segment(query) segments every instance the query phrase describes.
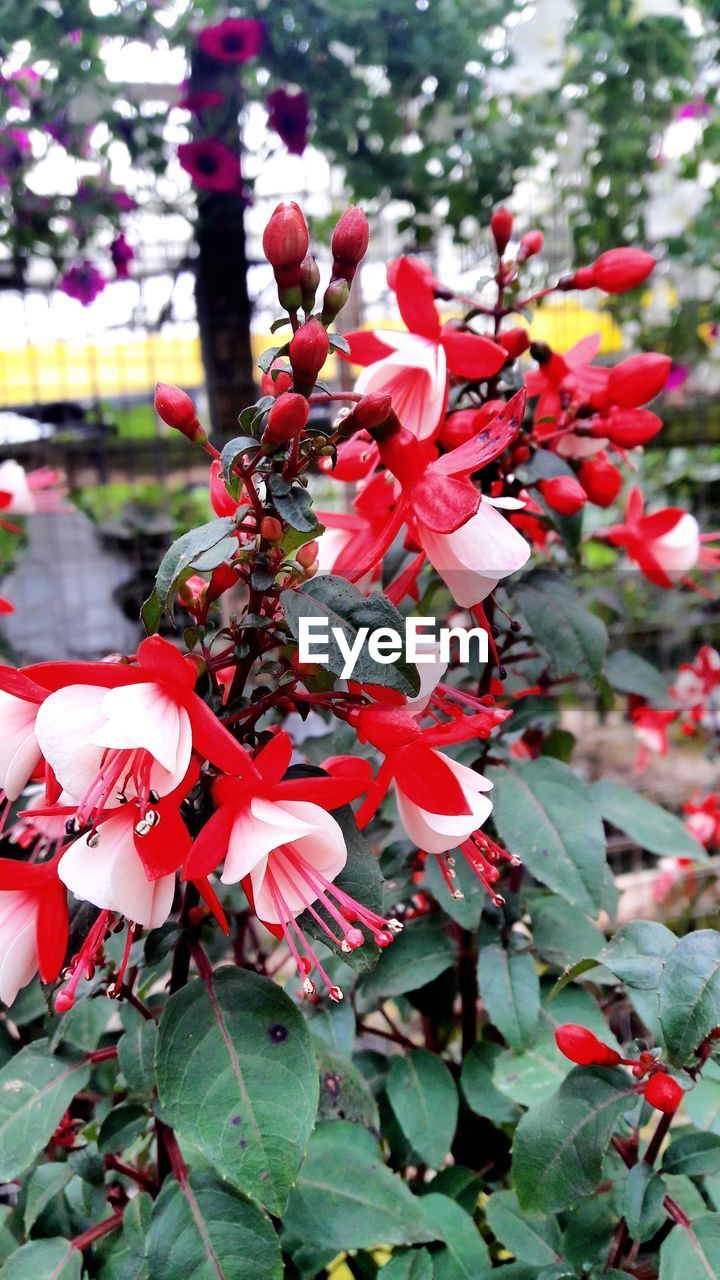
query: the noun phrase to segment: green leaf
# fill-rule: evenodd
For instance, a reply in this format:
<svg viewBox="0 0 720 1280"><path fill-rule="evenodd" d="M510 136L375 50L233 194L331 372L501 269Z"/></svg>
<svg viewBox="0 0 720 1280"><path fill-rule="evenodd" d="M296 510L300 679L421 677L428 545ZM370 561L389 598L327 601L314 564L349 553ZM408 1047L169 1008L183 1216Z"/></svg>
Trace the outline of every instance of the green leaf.
<svg viewBox="0 0 720 1280"><path fill-rule="evenodd" d="M180 1277L206 1280L282 1280L284 1273L279 1241L270 1220L260 1208L233 1190L209 1172L193 1172L185 1183L167 1180L154 1206L145 1248L151 1280L176 1280Z"/></svg>
<svg viewBox="0 0 720 1280"><path fill-rule="evenodd" d="M308 490L298 483L291 483L278 473L272 473L269 477L267 483L268 490L279 516L294 529L303 532L310 532L316 529L318 522L312 508L312 498Z"/></svg>
<svg viewBox="0 0 720 1280"><path fill-rule="evenodd" d="M82 1266L82 1254L71 1246L67 1240L58 1238L33 1241L24 1245L9 1257L0 1271L0 1280L81 1280Z"/></svg>
<svg viewBox="0 0 720 1280"><path fill-rule="evenodd" d="M425 1211L426 1201L413 1196L404 1182L383 1164L376 1141L366 1130L342 1121L319 1125L312 1137L306 1158L291 1194L284 1220L285 1229L289 1236L308 1245L319 1245L328 1261L340 1250L372 1248L381 1245L408 1245L436 1239L438 1234L428 1225Z"/></svg>
<svg viewBox="0 0 720 1280"><path fill-rule="evenodd" d="M321 574L302 584L301 588L282 591L280 598L292 635L298 640L300 618L320 620L327 624L328 640L321 631L314 639L317 651L327 652L328 660L321 663L339 677L345 668L347 660L332 633L333 629L342 631L348 648L355 644L362 628L368 629L365 639L375 631L388 627L403 637L405 633L405 620L386 597L378 592L366 596L355 586L341 578L328 574ZM402 657L388 663L374 662L363 642L353 673L353 679L360 683L373 683L393 688L408 696L414 696L419 690L419 674L415 665L404 661ZM323 642L321 650L318 638L321 634Z"/></svg>
<svg viewBox="0 0 720 1280"><path fill-rule="evenodd" d="M372 973L362 980L362 995L369 1000L384 996L392 996L415 991L426 985L456 962L456 945L444 931L442 920L431 917L425 917L406 925L402 933L381 954L379 961Z"/></svg>
<svg viewBox="0 0 720 1280"><path fill-rule="evenodd" d="M503 1053L499 1046L488 1043L474 1045L463 1061L461 1077L461 1088L468 1105L474 1113L490 1120L496 1124L515 1124L519 1118L519 1107L498 1090L492 1078L497 1060Z"/></svg>
<svg viewBox="0 0 720 1280"><path fill-rule="evenodd" d="M707 1213L693 1220L689 1231L676 1225L661 1247L659 1280L705 1280L716 1280L720 1273L720 1213Z"/></svg>
<svg viewBox="0 0 720 1280"><path fill-rule="evenodd" d="M138 1103L130 1101L119 1104L111 1109L101 1124L98 1137L98 1148L101 1154L112 1152L121 1152L125 1147L130 1146L141 1133L148 1123L149 1117L146 1107Z"/></svg>
<svg viewBox="0 0 720 1280"><path fill-rule="evenodd" d="M360 1069L348 1058L320 1047L318 1053L320 1088L320 1096L318 1112L318 1123L333 1120L346 1120L354 1124L363 1126L375 1134L380 1126L377 1104L369 1086Z"/></svg>
<svg viewBox="0 0 720 1280"><path fill-rule="evenodd" d="M665 926L653 921L635 921L621 927L598 954L598 961L603 964L621 981L633 989L653 991L658 989L666 959L676 945L677 939Z"/></svg>
<svg viewBox="0 0 720 1280"><path fill-rule="evenodd" d="M540 1215L527 1214L521 1209L514 1192L500 1190L491 1195L486 1206L486 1216L489 1227L499 1242L518 1259L538 1267L547 1266L559 1261L560 1232L555 1221Z"/></svg>
<svg viewBox="0 0 720 1280"><path fill-rule="evenodd" d="M662 1169L669 1174L679 1174L689 1176L703 1176L716 1173L720 1168L720 1136L714 1133L704 1132L681 1133L676 1136L673 1130L672 1140L663 1157Z"/></svg>
<svg viewBox="0 0 720 1280"><path fill-rule="evenodd" d="M553 1097L526 1113L518 1125L513 1148L513 1178L519 1202L523 1208L549 1211L566 1209L593 1192L601 1179L603 1161L617 1121L634 1095L633 1083L617 1070L599 1067L573 1069Z"/></svg>
<svg viewBox="0 0 720 1280"><path fill-rule="evenodd" d="M17 1178L25 1171L48 1142L76 1093L87 1086L90 1076L90 1066L84 1061L66 1053L50 1056L48 1040L38 1040L20 1051L0 1072L0 1181L8 1182Z"/></svg>
<svg viewBox="0 0 720 1280"><path fill-rule="evenodd" d="M153 1061L157 1037L157 1027L155 1021L139 1018L137 1023L126 1031L120 1038L117 1044L119 1064L130 1090L151 1090L154 1085Z"/></svg>
<svg viewBox="0 0 720 1280"><path fill-rule="evenodd" d="M596 956L605 944L605 936L595 923L583 912L557 896L544 896L532 902L531 910L533 941L539 955L550 964L558 968L572 966L584 959Z"/></svg>
<svg viewBox="0 0 720 1280"><path fill-rule="evenodd" d="M169 998L159 1025L155 1064L157 1087L164 1118L174 1127L181 1141L196 1147L212 1164L218 1174L277 1214L282 1212L307 1146L318 1104L317 1068L307 1027L301 1013L276 984L251 972L223 967L208 980L193 982Z"/></svg>
<svg viewBox="0 0 720 1280"><path fill-rule="evenodd" d="M608 644L607 632L604 623L584 606L573 589L561 575L547 570L541 570L528 575L512 593L530 628L534 640L546 653L552 674L558 677L577 674L595 685L600 678Z"/></svg>
<svg viewBox="0 0 720 1280"><path fill-rule="evenodd" d="M99 1275L99 1280L150 1280L145 1257L145 1247L153 1206L153 1199L147 1193L139 1193L132 1198L124 1210L122 1229L110 1238Z"/></svg>
<svg viewBox="0 0 720 1280"><path fill-rule="evenodd" d="M423 1162L435 1169L440 1167L451 1146L457 1121L458 1099L455 1083L445 1063L436 1055L422 1048L410 1050L407 1056L393 1055L386 1084L387 1095L393 1110L407 1140Z"/></svg>
<svg viewBox="0 0 720 1280"><path fill-rule="evenodd" d="M622 1212L632 1238L644 1241L652 1238L666 1219L666 1215L663 1203L666 1193L666 1188L662 1179L654 1169L644 1161L640 1161L629 1170L624 1183L622 1199Z"/></svg>
<svg viewBox="0 0 720 1280"><path fill-rule="evenodd" d="M618 650L610 654L605 664L604 675L612 688L623 693L640 695L656 706L667 706L669 701L667 682L660 672L647 661L629 650Z"/></svg>
<svg viewBox="0 0 720 1280"><path fill-rule="evenodd" d="M720 1066L711 1060L704 1066L702 1076L696 1080L694 1088L686 1094L684 1105L692 1122L698 1129L707 1130L714 1134L720 1134Z"/></svg>
<svg viewBox="0 0 720 1280"><path fill-rule="evenodd" d="M382 1280L434 1280L432 1260L430 1253L424 1247L395 1253L388 1263L382 1269L383 1273Z"/></svg>
<svg viewBox="0 0 720 1280"><path fill-rule="evenodd" d="M592 789L593 802L602 818L621 830L642 848L652 853L663 856L684 857L699 861L707 861L707 855L703 847L688 832L679 818L630 789L612 781L606 780L596 783Z"/></svg>
<svg viewBox="0 0 720 1280"><path fill-rule="evenodd" d="M239 456L243 455L249 452L256 452L259 447L259 440L251 435L243 435L230 439L223 447L220 460L220 475L227 485L232 481L233 468Z"/></svg>
<svg viewBox="0 0 720 1280"><path fill-rule="evenodd" d="M487 775L493 783L494 820L502 841L511 853L518 855L534 877L574 905L593 914L601 907L605 877L605 839L601 821L591 804L587 787L560 760L538 759L519 766L489 768Z"/></svg>
<svg viewBox="0 0 720 1280"><path fill-rule="evenodd" d="M511 945L508 950L495 943L480 949L478 960L478 977L480 993L491 1021L514 1051L520 1052L533 1041L538 1025L540 1013L540 987L536 964L530 952Z"/></svg>
<svg viewBox="0 0 720 1280"><path fill-rule="evenodd" d="M66 1163L53 1162L39 1165L32 1173L27 1183L23 1221L25 1234L29 1234L36 1221L46 1207L55 1197L59 1196L64 1188L74 1175L71 1167Z"/></svg>
<svg viewBox="0 0 720 1280"><path fill-rule="evenodd" d="M660 983L658 996L659 1018L669 1058L674 1065L681 1066L690 1063L695 1050L712 1029L720 1024L720 933L710 930L699 930L684 937L677 943L666 959Z"/></svg>
<svg viewBox="0 0 720 1280"><path fill-rule="evenodd" d="M142 617L149 635L159 623L157 608L159 602L161 610L171 617L173 597L184 575L188 575L193 568L207 570L213 569L231 556L237 549L237 538L231 535L236 526L231 517L221 517L191 530L176 540L165 554L158 570L153 594L143 606Z"/></svg>
<svg viewBox="0 0 720 1280"><path fill-rule="evenodd" d="M433 1262L433 1280L483 1280L491 1275L491 1266L487 1248L472 1218L451 1199L445 1196L432 1193L422 1198L427 1224L444 1243L444 1247L438 1250L432 1250Z"/></svg>

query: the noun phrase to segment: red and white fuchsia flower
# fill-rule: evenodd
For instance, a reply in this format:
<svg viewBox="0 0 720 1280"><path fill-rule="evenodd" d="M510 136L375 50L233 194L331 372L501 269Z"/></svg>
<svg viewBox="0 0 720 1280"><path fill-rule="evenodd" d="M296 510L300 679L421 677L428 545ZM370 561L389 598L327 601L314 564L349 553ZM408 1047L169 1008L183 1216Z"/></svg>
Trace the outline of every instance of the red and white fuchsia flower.
<svg viewBox="0 0 720 1280"><path fill-rule="evenodd" d="M40 865L1 858L0 863L0 1001L9 1006L14 1002L19 990L27 985L38 972L43 982L53 982L58 976L64 960L68 942L68 914L65 888L58 879L57 858Z"/></svg>
<svg viewBox="0 0 720 1280"><path fill-rule="evenodd" d="M624 522L610 527L601 535L612 544L624 548L630 560L635 562L647 578L656 585L666 588L687 580L691 571L697 568L715 569L720 565L720 551L711 548L705 544L719 535L702 533L694 516L680 508L667 507L648 515L644 515L644 502L641 490L635 486L629 493Z"/></svg>

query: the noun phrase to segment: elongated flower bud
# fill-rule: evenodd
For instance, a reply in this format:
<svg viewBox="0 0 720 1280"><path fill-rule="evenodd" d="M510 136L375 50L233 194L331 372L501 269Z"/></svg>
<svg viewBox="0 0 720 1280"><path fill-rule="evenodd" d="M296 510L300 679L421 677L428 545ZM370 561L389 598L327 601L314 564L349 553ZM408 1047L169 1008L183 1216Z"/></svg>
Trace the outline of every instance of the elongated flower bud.
<svg viewBox="0 0 720 1280"><path fill-rule="evenodd" d="M165 424L181 432L186 438L194 443L204 444L208 438L206 433L198 421L193 401L182 389L174 385L157 382L154 401L157 414Z"/></svg>
<svg viewBox="0 0 720 1280"><path fill-rule="evenodd" d="M314 257L308 253L303 260L300 267L300 282L302 297L302 308L307 313L312 312L315 302L316 293L320 283L320 272Z"/></svg>
<svg viewBox="0 0 720 1280"><path fill-rule="evenodd" d="M502 256L512 235L514 218L510 211L504 206L500 206L492 215L490 225L498 254Z"/></svg>
<svg viewBox="0 0 720 1280"><path fill-rule="evenodd" d="M263 251L274 272L280 303L287 311L295 311L302 305L301 266L308 252L309 244L309 234L303 213L296 202L280 203L274 211L263 233Z"/></svg>
<svg viewBox="0 0 720 1280"><path fill-rule="evenodd" d="M305 396L288 391L277 398L270 410L267 423L261 439L262 452L270 453L286 442L299 435L306 425L309 417L310 407Z"/></svg>
<svg viewBox="0 0 720 1280"><path fill-rule="evenodd" d="M600 1041L590 1030L577 1024L564 1024L556 1028L555 1037L558 1048L563 1055L577 1065L614 1065L620 1061L620 1055L609 1046Z"/></svg>
<svg viewBox="0 0 720 1280"><path fill-rule="evenodd" d="M609 403L628 409L638 408L654 398L662 389L667 379L671 365L671 359L659 353L647 352L627 358L611 369L606 392Z"/></svg>
<svg viewBox="0 0 720 1280"><path fill-rule="evenodd" d="M616 248L603 253L592 266L593 282L595 286L610 294L622 294L637 287L647 279L656 265L656 260L650 253L634 248Z"/></svg>
<svg viewBox="0 0 720 1280"><path fill-rule="evenodd" d="M276 398L284 392L292 389L292 375L288 366L281 362L275 362L269 371L262 375L261 388L263 396L271 396Z"/></svg>
<svg viewBox="0 0 720 1280"><path fill-rule="evenodd" d="M498 335L497 341L507 351L509 360L514 360L520 357L530 346L530 338L528 332L520 326L516 326Z"/></svg>
<svg viewBox="0 0 720 1280"><path fill-rule="evenodd" d="M350 291L350 287L346 279L338 278L330 281L323 298L323 304L321 316L321 322L328 327L347 303Z"/></svg>
<svg viewBox="0 0 720 1280"><path fill-rule="evenodd" d="M549 506L560 515L575 515L585 504L587 500L587 496L582 486L574 476L562 475L543 480L539 484L539 489Z"/></svg>
<svg viewBox="0 0 720 1280"><path fill-rule="evenodd" d="M591 430L591 435L603 438L608 438L618 447L628 449L645 444L661 430L663 425L662 419L658 415L647 409L630 409L612 408L607 415L599 418Z"/></svg>
<svg viewBox="0 0 720 1280"><path fill-rule="evenodd" d="M333 257L332 278L345 280L349 286L352 282L357 269L367 250L369 239L369 226L364 212L357 206L350 206L342 215L334 230L331 243Z"/></svg>
<svg viewBox="0 0 720 1280"><path fill-rule="evenodd" d="M679 1082L665 1072L660 1071L652 1075L645 1086L644 1094L647 1102L655 1108L667 1114L673 1114L677 1109L684 1098L684 1091Z"/></svg>
<svg viewBox="0 0 720 1280"><path fill-rule="evenodd" d="M594 287L596 283L592 267L581 268L569 275L562 277L558 282L557 289L564 292L576 290L587 290Z"/></svg>
<svg viewBox="0 0 720 1280"><path fill-rule="evenodd" d="M293 370L295 391L305 395L310 395L329 353L329 341L326 329L316 317L311 317L297 331L292 338L289 349L289 358Z"/></svg>
<svg viewBox="0 0 720 1280"><path fill-rule="evenodd" d="M544 237L542 232L538 230L531 230L522 237L519 247L516 260L519 265L532 256L536 255L542 249L544 242Z"/></svg>

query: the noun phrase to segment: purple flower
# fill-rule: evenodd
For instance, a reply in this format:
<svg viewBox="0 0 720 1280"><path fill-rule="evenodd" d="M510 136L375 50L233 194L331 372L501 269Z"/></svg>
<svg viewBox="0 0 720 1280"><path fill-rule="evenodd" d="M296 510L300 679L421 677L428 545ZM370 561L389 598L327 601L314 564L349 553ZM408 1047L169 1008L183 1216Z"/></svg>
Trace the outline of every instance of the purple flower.
<svg viewBox="0 0 720 1280"><path fill-rule="evenodd" d="M178 148L178 157L182 166L189 174L197 187L222 192L239 192L242 188L242 179L239 155L216 137L182 144Z"/></svg>
<svg viewBox="0 0 720 1280"><path fill-rule="evenodd" d="M203 29L199 36L199 47L206 55L219 61L238 63L243 63L258 55L261 47L263 36L263 24L257 20L228 17L220 23Z"/></svg>
<svg viewBox="0 0 720 1280"><path fill-rule="evenodd" d="M279 87L269 95L266 104L268 111L268 126L277 133L291 154L302 155L306 147L310 119L308 98L304 92L291 93Z"/></svg>
<svg viewBox="0 0 720 1280"><path fill-rule="evenodd" d="M116 277L121 280L125 280L129 278L129 264L135 259L135 253L132 247L128 243L124 234L120 233L111 244L110 249L110 254L116 273Z"/></svg>
<svg viewBox="0 0 720 1280"><path fill-rule="evenodd" d="M71 267L62 278L58 288L68 296L77 300L84 306L89 306L104 289L107 282L101 273L94 265L86 260Z"/></svg>

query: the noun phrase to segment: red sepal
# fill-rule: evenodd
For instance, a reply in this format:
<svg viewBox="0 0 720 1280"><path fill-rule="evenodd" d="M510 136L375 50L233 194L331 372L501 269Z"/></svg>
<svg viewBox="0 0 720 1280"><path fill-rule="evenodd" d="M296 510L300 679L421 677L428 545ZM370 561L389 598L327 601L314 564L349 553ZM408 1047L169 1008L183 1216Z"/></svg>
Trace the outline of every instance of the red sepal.
<svg viewBox="0 0 720 1280"><path fill-rule="evenodd" d="M349 356L339 348L337 353L343 358L356 365L364 367L376 363L392 354L394 349L383 343L376 333L370 330L358 330L343 335L350 348Z"/></svg>
<svg viewBox="0 0 720 1280"><path fill-rule="evenodd" d="M282 779L290 764L293 750L292 742L289 735L284 730L280 730L262 749L255 758L255 766L265 783L275 783Z"/></svg>
<svg viewBox="0 0 720 1280"><path fill-rule="evenodd" d="M258 914L256 909L251 878L248 874L241 882L242 887L247 897L252 910L263 925L272 935L278 939L284 938L284 932L281 926L277 924L271 924L261 919Z"/></svg>
<svg viewBox="0 0 720 1280"><path fill-rule="evenodd" d="M440 472L451 475L470 474L482 468L501 454L515 440L522 425L528 393L521 388L504 407L473 439L444 455L432 463L431 470L435 473Z"/></svg>
<svg viewBox="0 0 720 1280"><path fill-rule="evenodd" d="M187 854L181 875L182 880L195 880L204 878L213 871L226 855L231 831L235 816L232 806L222 806L208 821L193 842Z"/></svg>
<svg viewBox="0 0 720 1280"><path fill-rule="evenodd" d="M449 370L460 377L477 380L492 376L501 369L507 358L507 353L504 348L487 337L455 331L444 331L440 339L446 355Z"/></svg>
<svg viewBox="0 0 720 1280"><path fill-rule="evenodd" d="M254 762L246 751L232 736L208 705L193 693L184 704L191 723L193 747L196 752L227 774L240 777L258 777Z"/></svg>
<svg viewBox="0 0 720 1280"><path fill-rule="evenodd" d="M161 820L154 825L146 835L140 836L134 833L134 846L148 879L152 881L177 871L183 863L192 843L189 833L180 814L177 801L169 800L168 804L162 801L156 806Z"/></svg>
<svg viewBox="0 0 720 1280"><path fill-rule="evenodd" d="M42 892L39 900L36 927L36 947L38 959L38 967L41 980L46 983L54 982L60 972L64 962L68 944L69 920L66 888L56 877Z"/></svg>
<svg viewBox="0 0 720 1280"><path fill-rule="evenodd" d="M392 758L393 770L397 784L407 798L420 807L432 813L451 816L468 815L471 811L459 782L449 766L422 742L417 741L400 748Z"/></svg>
<svg viewBox="0 0 720 1280"><path fill-rule="evenodd" d="M432 531L446 534L457 530L476 514L481 502L481 493L467 480L461 480L451 476L434 474L431 467L423 479L412 486L412 503L415 516Z"/></svg>
<svg viewBox="0 0 720 1280"><path fill-rule="evenodd" d="M433 289L429 283L425 272L415 259L403 257L398 264L395 287L398 305L402 318L409 331L433 341L437 341L440 334L440 322L435 304Z"/></svg>
<svg viewBox="0 0 720 1280"><path fill-rule="evenodd" d="M201 897L217 921L224 933L229 937L230 929L226 915L218 898L208 879L204 876L192 882L195 886Z"/></svg>

